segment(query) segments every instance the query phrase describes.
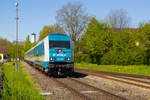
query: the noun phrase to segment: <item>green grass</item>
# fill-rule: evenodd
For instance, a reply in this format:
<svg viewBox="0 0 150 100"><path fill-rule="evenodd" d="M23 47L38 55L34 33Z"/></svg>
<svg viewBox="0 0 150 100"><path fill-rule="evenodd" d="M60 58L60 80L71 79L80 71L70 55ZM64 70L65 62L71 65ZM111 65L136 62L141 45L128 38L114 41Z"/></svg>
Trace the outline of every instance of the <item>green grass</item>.
<svg viewBox="0 0 150 100"><path fill-rule="evenodd" d="M8 63L4 64L4 74L5 74L3 86L4 87L3 90L3 100L45 100L45 97L40 94L40 90L36 88L36 84L35 86L36 81L27 73L25 68L19 63L19 71L17 72L14 71L15 67L14 65L13 67L13 63Z"/></svg>
<svg viewBox="0 0 150 100"><path fill-rule="evenodd" d="M104 65L90 64L80 63L76 63L75 66L75 68L80 68L94 70L103 71L110 72L125 73L130 74L141 75L150 76L150 66L142 65L130 65L126 66L114 65Z"/></svg>

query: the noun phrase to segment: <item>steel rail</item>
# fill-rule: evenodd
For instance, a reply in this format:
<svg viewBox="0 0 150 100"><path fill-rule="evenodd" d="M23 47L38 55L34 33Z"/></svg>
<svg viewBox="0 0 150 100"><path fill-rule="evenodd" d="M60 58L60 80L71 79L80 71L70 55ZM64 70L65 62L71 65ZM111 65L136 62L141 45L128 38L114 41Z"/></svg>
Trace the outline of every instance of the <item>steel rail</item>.
<svg viewBox="0 0 150 100"><path fill-rule="evenodd" d="M70 80L83 85L87 87L92 88L96 91L100 92L106 95L107 96L114 98L116 100L126 100L126 99L122 97L111 93L99 88L93 86L88 84L75 79L71 78L69 78Z"/></svg>
<svg viewBox="0 0 150 100"><path fill-rule="evenodd" d="M94 73L90 72L85 71L87 72L83 71L80 70L80 72L78 69L77 73L78 72L91 75L99 77L106 79L107 79L119 82L125 83L131 85L132 85L143 88L148 89L150 89L150 86L139 84L131 82L118 79L113 78L106 76L108 74L104 75L103 73L103 75L99 73L100 74L96 73L92 72Z"/></svg>

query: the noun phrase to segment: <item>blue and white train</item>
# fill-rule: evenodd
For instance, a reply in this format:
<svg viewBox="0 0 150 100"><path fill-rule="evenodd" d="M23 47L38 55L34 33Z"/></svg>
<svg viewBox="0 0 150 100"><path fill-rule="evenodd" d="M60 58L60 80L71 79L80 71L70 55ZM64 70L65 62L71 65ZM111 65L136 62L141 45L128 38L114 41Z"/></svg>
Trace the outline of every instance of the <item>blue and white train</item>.
<svg viewBox="0 0 150 100"><path fill-rule="evenodd" d="M25 61L33 65L39 66L37 67L41 69L41 70L51 75L69 75L73 73L74 69L74 51L73 42L68 35L61 33L52 33L50 34L42 40L36 45L25 53L24 57Z"/></svg>

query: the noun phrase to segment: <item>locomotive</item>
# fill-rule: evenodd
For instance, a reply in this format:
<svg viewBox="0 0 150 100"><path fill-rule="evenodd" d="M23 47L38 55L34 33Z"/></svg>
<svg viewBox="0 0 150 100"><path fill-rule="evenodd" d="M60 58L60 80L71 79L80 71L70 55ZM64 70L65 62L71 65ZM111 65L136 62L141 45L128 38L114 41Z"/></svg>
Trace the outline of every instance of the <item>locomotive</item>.
<svg viewBox="0 0 150 100"><path fill-rule="evenodd" d="M52 75L71 75L74 71L74 47L73 42L68 35L67 35L63 33L51 33L42 40L36 45L25 53L24 58L25 61L33 65L38 66L38 68L45 72L46 73Z"/></svg>

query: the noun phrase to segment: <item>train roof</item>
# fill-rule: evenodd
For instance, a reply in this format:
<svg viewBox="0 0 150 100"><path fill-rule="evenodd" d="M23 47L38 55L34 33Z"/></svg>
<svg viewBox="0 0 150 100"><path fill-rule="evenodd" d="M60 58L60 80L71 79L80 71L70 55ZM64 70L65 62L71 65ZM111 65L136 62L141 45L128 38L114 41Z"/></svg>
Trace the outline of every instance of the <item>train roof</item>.
<svg viewBox="0 0 150 100"><path fill-rule="evenodd" d="M72 41L68 35L64 33L50 33L50 34L40 41L33 47L26 52L25 54L32 50L33 49L44 41L45 39L46 38L47 38L48 36L49 40L56 41Z"/></svg>
<svg viewBox="0 0 150 100"><path fill-rule="evenodd" d="M49 36L49 40L54 41L71 41L70 37L66 34L58 33L54 33L47 35Z"/></svg>

